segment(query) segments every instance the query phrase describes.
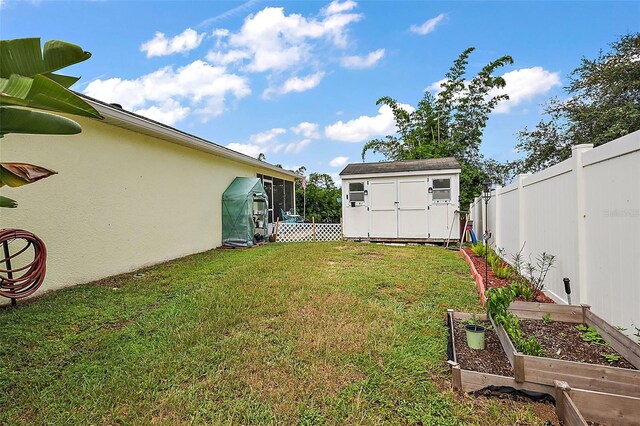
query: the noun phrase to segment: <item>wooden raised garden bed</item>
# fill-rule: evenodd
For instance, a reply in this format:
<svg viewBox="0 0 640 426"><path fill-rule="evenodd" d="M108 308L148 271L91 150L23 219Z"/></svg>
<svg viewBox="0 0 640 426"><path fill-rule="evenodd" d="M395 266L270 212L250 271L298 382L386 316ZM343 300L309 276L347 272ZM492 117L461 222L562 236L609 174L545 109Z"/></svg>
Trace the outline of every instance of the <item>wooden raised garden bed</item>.
<svg viewBox="0 0 640 426"><path fill-rule="evenodd" d="M455 391L473 392L486 388L493 389L507 387L527 392L539 392L555 397L557 417L567 425L587 425L586 421L606 425L640 425L640 371L633 368L640 368L640 346L622 333L591 312L588 305L575 306L524 302L513 302L508 309L522 320L543 320L587 325L597 330L604 340L630 364L631 368L623 368L550 358L529 356L516 351L513 344L503 328L494 326L494 330L512 367L512 376L499 375L465 369L457 362L454 322L471 318L471 314L448 311L448 323L451 335L452 350L449 357L452 370L452 385ZM482 315L476 315L476 319L483 319Z"/></svg>
<svg viewBox="0 0 640 426"><path fill-rule="evenodd" d="M520 383L532 383L553 386L555 381L564 381L574 388L617 394L640 398L640 370L607 366L551 358L530 356L517 352L504 329L500 325L496 331L514 371L514 379ZM588 305L578 306L523 302L513 302L508 310L521 319L541 320L546 316L553 321L582 324L595 328L606 342L635 368L640 368L640 346L622 333L591 312Z"/></svg>
<svg viewBox="0 0 640 426"><path fill-rule="evenodd" d="M542 393L553 395L554 391L553 386L541 385L534 383L518 383L513 376L502 375L472 370L463 368L458 362L458 356L456 348L459 347L456 341L454 326L455 323L473 318L480 320L488 320L486 315L482 314L472 314L447 310L447 323L449 328L451 349L448 361L452 368L452 383L453 389L466 392L473 392L490 387L508 387L522 391ZM493 331L487 331L487 333L496 332L495 327ZM500 355L506 356L504 352Z"/></svg>
<svg viewBox="0 0 640 426"><path fill-rule="evenodd" d="M572 388L565 381L555 381L555 387L556 413L558 417L565 425L574 426L588 426L587 421L605 425L640 425L640 398Z"/></svg>

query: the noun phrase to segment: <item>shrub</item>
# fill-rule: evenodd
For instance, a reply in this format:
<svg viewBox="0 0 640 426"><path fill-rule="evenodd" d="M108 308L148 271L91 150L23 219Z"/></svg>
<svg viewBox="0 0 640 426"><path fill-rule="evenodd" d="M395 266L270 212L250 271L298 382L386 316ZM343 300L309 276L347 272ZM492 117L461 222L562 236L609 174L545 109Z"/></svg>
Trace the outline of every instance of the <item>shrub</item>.
<svg viewBox="0 0 640 426"><path fill-rule="evenodd" d="M501 261L500 257L496 252L489 248L488 250L487 259L488 264L493 268L500 265Z"/></svg>
<svg viewBox="0 0 640 426"><path fill-rule="evenodd" d="M503 262L499 261L497 265L493 266L493 270L494 274L497 278L501 278L505 279L510 278L512 274L511 269L511 267L507 264Z"/></svg>
<svg viewBox="0 0 640 426"><path fill-rule="evenodd" d="M515 297L520 297L528 301L535 300L536 294L533 289L526 280L522 279L518 279L510 283L509 287L510 287Z"/></svg>
<svg viewBox="0 0 640 426"><path fill-rule="evenodd" d="M483 243L479 242L477 244L473 245L471 249L474 254L478 256L483 257L485 256L485 251L486 249Z"/></svg>

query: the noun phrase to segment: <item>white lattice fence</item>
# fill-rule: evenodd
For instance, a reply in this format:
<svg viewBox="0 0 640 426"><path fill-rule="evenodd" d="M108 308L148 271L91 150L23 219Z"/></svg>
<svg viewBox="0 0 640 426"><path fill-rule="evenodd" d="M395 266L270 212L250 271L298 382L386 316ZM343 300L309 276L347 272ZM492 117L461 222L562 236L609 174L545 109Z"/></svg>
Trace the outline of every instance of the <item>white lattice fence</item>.
<svg viewBox="0 0 640 426"><path fill-rule="evenodd" d="M341 224L337 223L279 223L277 230L277 242L292 242L315 241L338 241L342 239Z"/></svg>

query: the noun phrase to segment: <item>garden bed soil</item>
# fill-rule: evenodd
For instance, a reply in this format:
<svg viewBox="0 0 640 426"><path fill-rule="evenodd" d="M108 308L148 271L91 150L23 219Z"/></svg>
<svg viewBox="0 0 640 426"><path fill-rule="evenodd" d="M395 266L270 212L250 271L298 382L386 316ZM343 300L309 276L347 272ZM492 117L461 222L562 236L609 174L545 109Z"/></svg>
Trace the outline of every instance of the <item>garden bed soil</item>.
<svg viewBox="0 0 640 426"><path fill-rule="evenodd" d="M554 321L549 323L539 320L527 320L521 319L520 322L521 329L525 337L534 337L539 340L544 351L544 356L550 358L630 369L636 369L634 366L622 357L617 361L609 362L600 354L618 354L615 350L607 345L595 345L581 339L582 332L576 328L577 324Z"/></svg>
<svg viewBox="0 0 640 426"><path fill-rule="evenodd" d="M493 272L491 266L488 267L488 273L486 276L485 273L485 258L477 256L471 249L463 248L464 252L468 255L470 259L473 263L479 275L485 280L485 275L488 279L484 284L485 285L485 289L503 287L507 287L511 282L507 279L496 277ZM536 302L545 303L555 303L552 299L547 296L541 291L536 291ZM521 298L516 298L516 300L527 301Z"/></svg>
<svg viewBox="0 0 640 426"><path fill-rule="evenodd" d="M453 322L456 356L456 360L462 369L505 376L513 376L513 371L496 333L493 329L488 329L485 334L485 349L481 350L473 349L469 348L466 342L466 334L464 329L465 321L453 318ZM490 325L490 321L477 321L477 323L486 327Z"/></svg>

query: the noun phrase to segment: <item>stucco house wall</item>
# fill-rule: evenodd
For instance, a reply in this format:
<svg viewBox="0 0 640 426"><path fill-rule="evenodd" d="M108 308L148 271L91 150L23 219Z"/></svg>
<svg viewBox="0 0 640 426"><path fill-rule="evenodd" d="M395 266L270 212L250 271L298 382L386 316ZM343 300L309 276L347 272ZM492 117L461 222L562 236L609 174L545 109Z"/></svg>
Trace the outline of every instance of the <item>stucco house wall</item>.
<svg viewBox="0 0 640 426"><path fill-rule="evenodd" d="M42 238L48 249L47 278L36 294L137 269L144 266L207 250L221 245L221 196L236 176L255 177L258 172L292 181L292 174L284 171L280 173L270 165L261 166L248 157L239 161L187 146L182 146L176 142L120 127L110 116L103 121L73 117L83 128L82 134L70 136L7 135L0 143L0 157L2 161L28 162L55 170L58 174L36 183L18 188L1 188L0 194L18 200L19 208L0 210L0 227L27 229ZM134 117L133 121L149 125L150 133L168 129Z"/></svg>

